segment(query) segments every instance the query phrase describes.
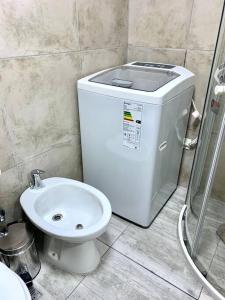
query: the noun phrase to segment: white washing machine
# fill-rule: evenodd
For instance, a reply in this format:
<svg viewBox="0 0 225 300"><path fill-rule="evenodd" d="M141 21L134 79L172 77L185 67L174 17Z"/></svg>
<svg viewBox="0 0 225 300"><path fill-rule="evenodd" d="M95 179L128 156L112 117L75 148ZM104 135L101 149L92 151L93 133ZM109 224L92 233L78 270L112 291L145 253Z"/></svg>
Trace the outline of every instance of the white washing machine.
<svg viewBox="0 0 225 300"><path fill-rule="evenodd" d="M84 181L102 191L110 200L113 212L144 227L148 227L176 188L177 184L183 148L183 141L185 137L194 86L194 74L183 67L165 64L133 62L129 64L102 71L78 80L78 91L82 152Z"/></svg>

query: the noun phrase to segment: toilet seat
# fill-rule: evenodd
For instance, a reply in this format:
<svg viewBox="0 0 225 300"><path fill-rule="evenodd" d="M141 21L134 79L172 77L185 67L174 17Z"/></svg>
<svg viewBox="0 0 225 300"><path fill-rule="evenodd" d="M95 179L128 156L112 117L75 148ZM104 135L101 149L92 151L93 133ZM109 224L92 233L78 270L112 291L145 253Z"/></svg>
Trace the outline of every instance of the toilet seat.
<svg viewBox="0 0 225 300"><path fill-rule="evenodd" d="M0 262L0 283L1 299L14 300L31 300L31 297L28 289L25 284L19 276L8 268L7 266Z"/></svg>

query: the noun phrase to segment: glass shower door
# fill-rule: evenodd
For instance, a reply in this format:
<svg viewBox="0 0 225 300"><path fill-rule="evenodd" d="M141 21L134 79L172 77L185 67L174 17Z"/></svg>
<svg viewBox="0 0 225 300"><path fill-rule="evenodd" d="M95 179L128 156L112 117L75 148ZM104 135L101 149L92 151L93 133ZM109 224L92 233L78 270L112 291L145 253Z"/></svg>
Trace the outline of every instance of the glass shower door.
<svg viewBox="0 0 225 300"><path fill-rule="evenodd" d="M225 25L225 17L223 16L221 23L216 50L211 73L205 105L203 119L200 131L198 144L195 156L187 197L187 206L185 224L187 239L187 246L189 253L202 273L204 273L215 284L215 276L213 276L212 267L214 259L220 244L224 245L224 262L225 260L225 199L217 199L213 193L213 188L215 184L215 175L217 171L218 162L221 163L220 157L221 151L225 152L224 138L225 126L225 35L224 31ZM224 265L224 279L225 277L225 263ZM225 289L221 291L225 296ZM221 290L220 285L218 285L218 289ZM224 234L224 241L221 240ZM221 285L223 287L224 281Z"/></svg>

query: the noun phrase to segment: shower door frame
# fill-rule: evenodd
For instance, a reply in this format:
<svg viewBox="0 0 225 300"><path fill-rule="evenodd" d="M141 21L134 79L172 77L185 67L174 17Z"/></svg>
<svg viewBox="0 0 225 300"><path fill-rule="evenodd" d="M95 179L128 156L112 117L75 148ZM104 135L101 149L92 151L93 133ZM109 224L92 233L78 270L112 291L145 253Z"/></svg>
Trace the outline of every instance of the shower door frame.
<svg viewBox="0 0 225 300"><path fill-rule="evenodd" d="M206 115L211 105L211 96L215 86L214 74L216 70L220 64L219 61L225 61L225 2L224 0L220 24L218 34L213 60L207 90L206 98L203 111L203 119L201 125L198 139L198 143L196 152L194 156L194 160L191 172L191 175L188 187L188 191L186 199L186 204L191 202L191 198L195 196L195 195L192 195L192 187L195 186L195 194L196 194L203 171L204 164L209 144L209 136L207 136L207 139L203 141L202 138L204 135L205 126L205 122L210 122L209 128L212 127L213 123L215 119L215 115L207 116ZM188 244L190 251L191 258L195 258L197 253L198 248L201 234L206 213L207 206L210 196L214 180L217 167L218 161L224 138L225 130L225 111L223 111L223 115L221 125L218 136L216 142L216 146L213 154L212 161L207 178L205 187L202 198L202 205L196 228L195 227L194 238L191 245L189 240ZM197 185L193 185L193 181L195 173L194 171L197 163L200 158L200 168L197 179ZM199 150L201 150L200 144L202 142L205 144L204 151L201 158ZM210 121L205 119L210 117ZM224 53L221 52L224 47Z"/></svg>

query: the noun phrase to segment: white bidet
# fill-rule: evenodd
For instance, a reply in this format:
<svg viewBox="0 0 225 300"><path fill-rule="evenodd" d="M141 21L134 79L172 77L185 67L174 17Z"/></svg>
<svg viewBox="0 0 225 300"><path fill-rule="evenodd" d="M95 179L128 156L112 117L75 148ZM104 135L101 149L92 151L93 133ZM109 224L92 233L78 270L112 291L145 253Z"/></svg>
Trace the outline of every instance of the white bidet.
<svg viewBox="0 0 225 300"><path fill-rule="evenodd" d="M64 270L75 273L88 273L93 271L98 265L100 261L100 255L95 244L95 239L105 231L111 217L111 207L109 201L103 193L91 186L75 180L56 177L43 180L43 186L38 189L33 189L29 188L21 195L20 202L23 209L31 221L42 231L46 233L44 245L44 255L54 264Z"/></svg>

